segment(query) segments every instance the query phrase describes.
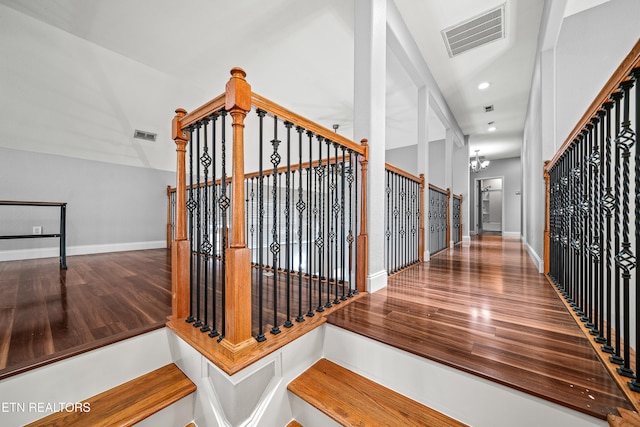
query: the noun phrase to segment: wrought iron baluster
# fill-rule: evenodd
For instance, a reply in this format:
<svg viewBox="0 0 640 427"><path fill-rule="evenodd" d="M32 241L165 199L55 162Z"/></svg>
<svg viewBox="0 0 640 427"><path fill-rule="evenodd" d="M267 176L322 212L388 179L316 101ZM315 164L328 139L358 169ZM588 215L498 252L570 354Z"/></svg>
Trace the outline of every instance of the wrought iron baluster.
<svg viewBox="0 0 640 427"><path fill-rule="evenodd" d="M316 210L315 205L317 201L317 211L314 214L314 223L316 215L318 221L316 227L317 234L315 240L317 260L317 267L318 305L315 310L319 312L325 311L322 304L323 262L324 251L323 246L324 222L323 218L324 206L324 199L322 195L324 187L322 156L322 142L324 138L318 134L317 138L318 142L318 157L316 171L316 178L317 188L314 197L314 210Z"/></svg>
<svg viewBox="0 0 640 427"><path fill-rule="evenodd" d="M272 238L272 242L270 246L270 251L272 255L273 269L273 325L271 331L272 334L279 334L281 331L278 324L278 275L279 277L278 268L278 256L280 251L278 221L279 216L278 207L278 192L279 188L278 177L278 167L282 158L278 152L278 148L281 141L277 139L277 131L278 119L274 116L273 120L274 124L273 138L271 142L273 149L270 159L273 166L273 180L272 195L273 205Z"/></svg>
<svg viewBox="0 0 640 427"><path fill-rule="evenodd" d="M217 163L215 154L216 152L217 132L217 125L218 114L215 113L209 116L211 124L212 143L211 152L212 171L211 180L211 199L210 213L212 225L212 236L211 249L212 253L211 260L211 267L212 271L211 278L211 285L212 289L211 296L212 318L211 330L209 332L210 337L216 337L220 334L217 328L217 305L218 301L217 294L217 284L219 283L217 264L218 266L217 251L218 242L220 237L218 229L217 218L217 198L216 169Z"/></svg>
<svg viewBox="0 0 640 427"><path fill-rule="evenodd" d="M195 302L195 298L194 294L195 290L194 275L194 221L194 210L196 206L193 189L194 185L193 178L193 148L194 144L193 135L193 126L188 126L189 138L189 185L187 205L189 223L188 226L189 231L190 253L191 253L190 260L190 314L186 320L189 323L195 322L197 307L194 307ZM176 189L176 191L184 191L181 189Z"/></svg>
<svg viewBox="0 0 640 427"><path fill-rule="evenodd" d="M340 211L341 219L340 217L341 225L340 229L341 231L340 245L341 255L341 294L340 299L344 301L348 298L346 296L345 283L346 277L345 273L346 263L345 259L346 253L345 243L346 241L346 229L345 218L346 214L345 209L345 193L346 167L347 169L346 160L346 150L343 145L341 148L341 166L340 170L341 178L341 192Z"/></svg>
<svg viewBox="0 0 640 427"><path fill-rule="evenodd" d="M354 153L349 149L349 165L347 177L349 191L348 196L349 201L348 208L348 218L349 230L347 239L348 245L348 263L349 267L348 272L348 298L353 296L352 290L353 288L352 272L354 263L353 260L353 243L355 239L353 231L353 205L354 207L353 198L353 183L355 179L354 172Z"/></svg>
<svg viewBox="0 0 640 427"><path fill-rule="evenodd" d="M224 284L226 281L226 251L228 244L227 238L228 234L227 210L230 205L231 201L227 194L226 156L226 117L227 113L224 109L220 111L221 121L221 185L221 192L219 200L219 205L221 212L221 236L222 240L221 249L221 308L221 331L217 341L220 342L225 337L224 332L226 329L226 290Z"/></svg>
<svg viewBox="0 0 640 427"><path fill-rule="evenodd" d="M636 140L634 151L634 188L636 194L634 208L634 219L635 217L634 228L635 247L636 257L640 252L640 149ZM640 355L637 350L637 346L640 341L640 317L637 310L640 305L640 276L636 269L635 280L635 311L636 325L635 323L636 338L636 356L635 360L636 364L636 371L640 365ZM635 112L634 125L636 130L635 135L637 139L638 127L640 123L640 68L635 68L630 73L635 82L634 99L634 108ZM640 392L640 382L637 377L627 384L632 391Z"/></svg>
<svg viewBox="0 0 640 427"><path fill-rule="evenodd" d="M201 332L209 332L211 329L208 322L209 317L208 304L209 303L208 290L210 267L210 255L212 247L209 238L209 221L210 217L209 204L209 194L208 190L209 180L209 167L211 164L211 157L209 153L207 125L209 120L205 117L202 121L204 139L203 150L200 160L203 167L203 199L202 203L205 219L204 217L203 238L201 248L204 272L203 279L203 289L204 309L203 324L201 328Z"/></svg>
<svg viewBox="0 0 640 427"><path fill-rule="evenodd" d="M315 264L315 246L313 243L313 237L315 234L314 225L316 222L316 216L317 208L315 203L316 197L317 180L313 179L315 174L313 164L313 149L312 145L314 135L311 131L307 131L309 154L309 164L307 170L307 206L309 210L307 213L307 265L308 291L308 310L306 314L307 317L314 317L313 304L313 275ZM313 197L313 209L311 202ZM311 220L311 214L313 214L313 220Z"/></svg>
<svg viewBox="0 0 640 427"><path fill-rule="evenodd" d="M630 161L631 149L635 143L636 133L631 129L630 114L630 91L634 84L633 80L629 80L620 84L624 100L622 129L618 133L615 141L616 147L619 151L622 164L622 237L622 249L615 255L615 262L622 272L623 300L623 323L624 339L623 366L618 367L617 372L624 376L634 378L633 370L629 367L631 358L630 347L630 289L631 271L636 265L636 256L632 253L629 232L630 212L629 208L630 190Z"/></svg>
<svg viewBox="0 0 640 427"><path fill-rule="evenodd" d="M287 133L287 165L285 183L285 207L284 211L285 219L285 230L286 258L285 262L286 276L286 319L283 326L289 328L293 326L291 319L291 266L290 259L291 251L290 249L292 240L290 234L291 220L290 216L291 170L291 130L294 124L288 121L284 123Z"/></svg>
<svg viewBox="0 0 640 427"><path fill-rule="evenodd" d="M611 174L612 160L611 127L611 113L614 103L610 101L607 101L603 104L605 121L604 124L604 132L601 139L601 150L605 156L603 175L601 177L601 185L603 188L603 194L600 201L603 212L603 221L605 225L606 233L603 237L605 244L605 253L604 258L605 264L603 268L605 271L604 279L606 283L606 308L605 310L607 327L601 326L601 333L604 328L605 336L605 342L601 348L605 352L612 354L616 352L612 344L612 295L613 291L612 282L612 259L613 255L612 244L612 226L611 222L615 205L615 198L612 192L612 178Z"/></svg>
<svg viewBox="0 0 640 427"><path fill-rule="evenodd" d="M258 109L256 112L259 120L258 128L259 132L258 149L259 153L258 176L258 205L257 209L258 213L258 243L257 245L258 253L258 333L255 339L259 342L265 341L263 312L264 310L264 256L264 217L265 213L264 200L264 183L263 160L264 130L264 118L267 113L263 110Z"/></svg>
<svg viewBox="0 0 640 427"><path fill-rule="evenodd" d="M304 129L297 125L296 130L298 133L298 152L299 156L298 173L299 171L298 180L298 201L296 204L296 208L298 211L298 291L298 315L296 318L297 323L305 321L302 305L303 305L303 233L304 213L306 209L306 205L303 199L303 146L303 137ZM307 186L307 193L309 190L309 186ZM308 261L307 263L307 271L308 269ZM309 276L309 284L311 280ZM308 213L307 216L307 223L308 219Z"/></svg>
<svg viewBox="0 0 640 427"><path fill-rule="evenodd" d="M332 219L332 211L333 175L331 167L331 150L330 152L332 141L325 138L325 142L327 150L326 167L326 205L326 233L325 235L327 244L325 250L326 262L326 301L324 305L325 308L331 308L332 306L330 296L331 291L332 265L332 254L331 254L333 239L334 237L332 228L333 224Z"/></svg>
<svg viewBox="0 0 640 427"><path fill-rule="evenodd" d="M334 151L334 160L332 176L333 198L332 211L333 209L333 222L332 226L333 230L333 238L335 243L333 256L334 260L333 265L334 267L332 275L332 279L334 283L334 295L333 304L340 304L338 288L339 284L338 273L339 266L338 262L339 258L339 230L338 226L339 222L339 212L340 208L339 201L339 197L338 176L339 172L338 143L333 143Z"/></svg>

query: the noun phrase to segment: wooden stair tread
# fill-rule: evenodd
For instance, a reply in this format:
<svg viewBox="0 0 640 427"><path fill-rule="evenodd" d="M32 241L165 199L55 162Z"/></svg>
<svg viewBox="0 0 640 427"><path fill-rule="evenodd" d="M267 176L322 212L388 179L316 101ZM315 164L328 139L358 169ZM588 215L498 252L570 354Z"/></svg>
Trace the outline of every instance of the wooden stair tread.
<svg viewBox="0 0 640 427"><path fill-rule="evenodd" d="M89 403L90 411L57 412L27 425L31 427L36 426L130 426L167 407L192 393L196 390L196 385L174 364L172 363L155 370L82 401Z"/></svg>
<svg viewBox="0 0 640 427"><path fill-rule="evenodd" d="M609 414L607 418L608 423L612 427L640 427L640 415L636 412L632 411L622 408L618 408L620 416Z"/></svg>
<svg viewBox="0 0 640 427"><path fill-rule="evenodd" d="M395 426L399 425L408 426L464 426L466 425L366 378L344 368L326 359L321 359L289 384L287 389L340 424L346 426Z"/></svg>

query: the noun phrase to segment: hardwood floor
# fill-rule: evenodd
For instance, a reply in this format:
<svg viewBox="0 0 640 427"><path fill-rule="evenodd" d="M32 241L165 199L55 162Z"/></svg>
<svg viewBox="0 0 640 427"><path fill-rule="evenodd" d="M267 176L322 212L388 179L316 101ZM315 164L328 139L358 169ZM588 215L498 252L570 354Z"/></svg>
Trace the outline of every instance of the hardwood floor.
<svg viewBox="0 0 640 427"><path fill-rule="evenodd" d="M387 288L362 298L328 317L328 322L395 347L603 419L610 413L617 413L616 407L632 408L600 362L584 336L556 293L534 267L518 239L487 236L473 240L470 246L457 246L453 251L444 251L423 264L390 277Z"/></svg>
<svg viewBox="0 0 640 427"><path fill-rule="evenodd" d="M166 249L146 250L90 255L70 256L67 260L68 270L59 270L58 259L54 258L0 262L0 378L19 373L26 369L86 351L155 329L163 327L171 310L171 296L170 251Z"/></svg>

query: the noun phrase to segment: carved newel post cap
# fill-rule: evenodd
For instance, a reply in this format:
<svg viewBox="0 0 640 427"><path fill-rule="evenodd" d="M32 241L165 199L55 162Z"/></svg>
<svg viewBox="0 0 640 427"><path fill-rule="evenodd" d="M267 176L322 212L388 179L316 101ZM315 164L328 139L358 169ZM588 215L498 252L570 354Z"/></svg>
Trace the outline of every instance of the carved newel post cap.
<svg viewBox="0 0 640 427"><path fill-rule="evenodd" d="M248 112L251 108L251 88L249 84L245 79L246 73L242 68L236 67L230 70L231 77L227 83L226 88L225 109L232 113L241 111Z"/></svg>
<svg viewBox="0 0 640 427"><path fill-rule="evenodd" d="M246 76L246 72L241 68L239 67L235 67L230 70L230 73L233 78L234 77L239 78L243 78L243 80Z"/></svg>

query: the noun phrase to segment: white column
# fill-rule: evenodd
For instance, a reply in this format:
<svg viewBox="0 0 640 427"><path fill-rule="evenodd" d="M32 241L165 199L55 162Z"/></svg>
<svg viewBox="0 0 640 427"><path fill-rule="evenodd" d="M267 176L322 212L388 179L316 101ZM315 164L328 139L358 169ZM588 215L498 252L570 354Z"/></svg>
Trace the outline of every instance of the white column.
<svg viewBox="0 0 640 427"><path fill-rule="evenodd" d="M429 181L429 119L429 101L428 92L425 85L418 89L418 157L417 162L418 174L424 174L425 178L425 187L424 206L421 207L425 215L424 242L424 261L430 261L430 237L428 218L429 200L429 192L428 187Z"/></svg>
<svg viewBox="0 0 640 427"><path fill-rule="evenodd" d="M387 286L387 275L384 264L384 215L379 207L384 206L385 168L386 73L386 36L387 0L355 0L355 10L354 119L354 139L359 140L365 137L369 142L368 176L367 201L368 221L369 269L367 277L367 292L373 292Z"/></svg>
<svg viewBox="0 0 640 427"><path fill-rule="evenodd" d="M449 189L451 191L453 188L453 178L454 168L453 159L454 137L453 131L449 128L447 128L445 134L445 189ZM451 233L453 229L453 216L451 213L451 197L448 202L450 211L449 221L448 225L450 233L450 239L447 243L448 247L453 247L453 241L451 237Z"/></svg>

